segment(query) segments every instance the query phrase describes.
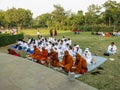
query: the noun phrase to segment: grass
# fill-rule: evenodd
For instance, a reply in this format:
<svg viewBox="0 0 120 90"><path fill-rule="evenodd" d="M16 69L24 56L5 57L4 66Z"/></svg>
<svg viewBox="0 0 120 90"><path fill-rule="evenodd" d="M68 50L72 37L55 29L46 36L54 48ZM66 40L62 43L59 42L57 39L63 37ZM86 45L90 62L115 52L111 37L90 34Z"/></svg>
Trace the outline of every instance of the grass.
<svg viewBox="0 0 120 90"><path fill-rule="evenodd" d="M96 36L90 34L90 32L81 32L79 35L69 31L60 31L62 30L58 31L58 36L55 37L58 39L63 37L61 36L65 36L67 38L71 38L72 42L72 44L77 43L75 44L79 44L83 51L86 48L90 48L90 52L91 51L93 55L97 55L99 56L106 57L107 59L107 61L101 65L101 66L105 69L100 71L101 74L97 75L92 75L91 73L92 71L87 73L82 76L79 78L77 79L100 90L120 90L120 60L119 62L120 54L120 47L119 49L120 43L120 37L115 37L117 36L112 37L108 37ZM106 50L108 46L111 42L115 41L113 42L115 42L118 48L117 53L114 55L112 55L108 57L103 55L103 54ZM21 32L25 32L25 37L31 36L35 38L38 36L36 36L37 30L32 30L34 31L30 30L25 30ZM40 30L40 33L44 36L48 37L49 35L49 30ZM7 53L6 49L10 46L5 46L7 47L2 47L1 46L0 51L3 52ZM113 58L115 59L114 61L110 61L109 58ZM98 70L96 69L92 70L94 71ZM23 56L23 58L25 54L24 52Z"/></svg>

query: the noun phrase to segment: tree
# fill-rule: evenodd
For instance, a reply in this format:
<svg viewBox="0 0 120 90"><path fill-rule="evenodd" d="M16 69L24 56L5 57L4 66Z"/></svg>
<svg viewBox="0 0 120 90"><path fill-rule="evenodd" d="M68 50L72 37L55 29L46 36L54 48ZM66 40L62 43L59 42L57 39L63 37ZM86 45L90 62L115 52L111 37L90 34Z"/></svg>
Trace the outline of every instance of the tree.
<svg viewBox="0 0 120 90"><path fill-rule="evenodd" d="M30 26L31 24L32 18L32 14L30 10L26 10L21 8L15 9L17 8L10 8L12 9L8 9L5 14L5 19L6 21L9 25L10 27L12 25L12 28L14 26L15 26L21 29L26 26ZM15 24L13 25L12 24Z"/></svg>
<svg viewBox="0 0 120 90"><path fill-rule="evenodd" d="M85 13L85 23L88 24L96 24L97 22L97 20L100 14L101 7L97 5L93 4L88 7L88 12Z"/></svg>
<svg viewBox="0 0 120 90"><path fill-rule="evenodd" d="M5 26L5 21L6 23L5 19L4 14L5 16L5 11L0 10L0 27L3 26Z"/></svg>
<svg viewBox="0 0 120 90"><path fill-rule="evenodd" d="M104 9L105 7L104 17L106 21L106 24L107 22L109 26L114 25L114 31L116 27L116 25L119 25L120 21L120 3L118 3L115 1L107 0L109 1L106 1L103 5Z"/></svg>
<svg viewBox="0 0 120 90"><path fill-rule="evenodd" d="M66 20L69 15L69 12L71 11L65 11L64 8L59 5L54 5L55 10L52 12L51 21L51 26L57 28L58 29L63 28L63 27L65 24L65 18Z"/></svg>

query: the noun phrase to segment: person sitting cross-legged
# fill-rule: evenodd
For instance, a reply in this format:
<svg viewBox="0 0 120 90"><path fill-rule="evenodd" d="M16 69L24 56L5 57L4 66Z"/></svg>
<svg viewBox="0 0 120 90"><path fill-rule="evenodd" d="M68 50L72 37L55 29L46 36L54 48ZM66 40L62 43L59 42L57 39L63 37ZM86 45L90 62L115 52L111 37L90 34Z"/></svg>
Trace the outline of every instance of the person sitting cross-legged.
<svg viewBox="0 0 120 90"><path fill-rule="evenodd" d="M88 71L87 64L85 59L81 57L79 53L76 53L76 57L75 62L72 68L72 72L74 72L76 74L83 74L87 72Z"/></svg>
<svg viewBox="0 0 120 90"><path fill-rule="evenodd" d="M117 47L113 41L108 47L107 52L104 53L104 55L108 56L112 54L115 54L117 50Z"/></svg>
<svg viewBox="0 0 120 90"><path fill-rule="evenodd" d="M48 52L43 46L42 48L42 52L36 59L38 60L36 61L42 64L46 64L46 62L48 59Z"/></svg>
<svg viewBox="0 0 120 90"><path fill-rule="evenodd" d="M38 59L37 58L40 54L41 53L39 48L35 45L34 46L34 52L28 56L34 59Z"/></svg>
<svg viewBox="0 0 120 90"><path fill-rule="evenodd" d="M56 52L52 49L51 48L50 59L49 57L49 62L51 66L57 67L57 65L59 61L58 57L58 53Z"/></svg>
<svg viewBox="0 0 120 90"><path fill-rule="evenodd" d="M66 49L64 52L64 55L62 59L62 60L63 61L58 63L58 67L62 67L63 70L68 73L69 71L70 73L73 65L73 58Z"/></svg>

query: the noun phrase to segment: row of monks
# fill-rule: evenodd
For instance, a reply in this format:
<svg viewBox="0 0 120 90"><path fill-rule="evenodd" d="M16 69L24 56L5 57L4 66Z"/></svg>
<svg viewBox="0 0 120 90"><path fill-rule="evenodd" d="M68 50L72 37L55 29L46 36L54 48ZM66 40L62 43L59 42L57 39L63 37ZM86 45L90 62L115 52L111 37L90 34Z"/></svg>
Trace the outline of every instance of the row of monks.
<svg viewBox="0 0 120 90"><path fill-rule="evenodd" d="M87 63L85 59L78 53L77 52L74 58L70 55L68 50L66 50L65 49L64 54L61 61L60 61L58 57L58 53L52 49L51 50L50 54L48 53L48 49L47 51L43 46L42 49L42 53L40 50L37 46L34 46L34 51L33 53L29 55L29 57L36 60L36 62L47 66L50 65L54 67L60 68L61 69L68 73L69 72L74 72L76 74L82 74L86 73L88 69L87 67Z"/></svg>

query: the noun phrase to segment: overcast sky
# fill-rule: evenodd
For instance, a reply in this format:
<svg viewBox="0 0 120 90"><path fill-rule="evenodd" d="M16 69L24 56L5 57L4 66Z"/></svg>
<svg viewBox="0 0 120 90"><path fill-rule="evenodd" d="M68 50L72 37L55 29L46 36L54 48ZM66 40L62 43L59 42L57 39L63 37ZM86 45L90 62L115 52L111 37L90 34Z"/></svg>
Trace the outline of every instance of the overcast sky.
<svg viewBox="0 0 120 90"><path fill-rule="evenodd" d="M66 10L64 11L70 10L75 13L79 10L81 10L85 12L86 12L88 7L90 7L88 6L92 4L99 5L100 5L107 1L108 0L0 0L0 9L4 10L8 10L6 9L14 7L17 8L22 8L31 10L32 14L33 12L33 17L35 17L44 13L51 12L54 10L53 4L54 6L54 4L58 5L60 5ZM116 0L114 1L120 2L120 0Z"/></svg>

